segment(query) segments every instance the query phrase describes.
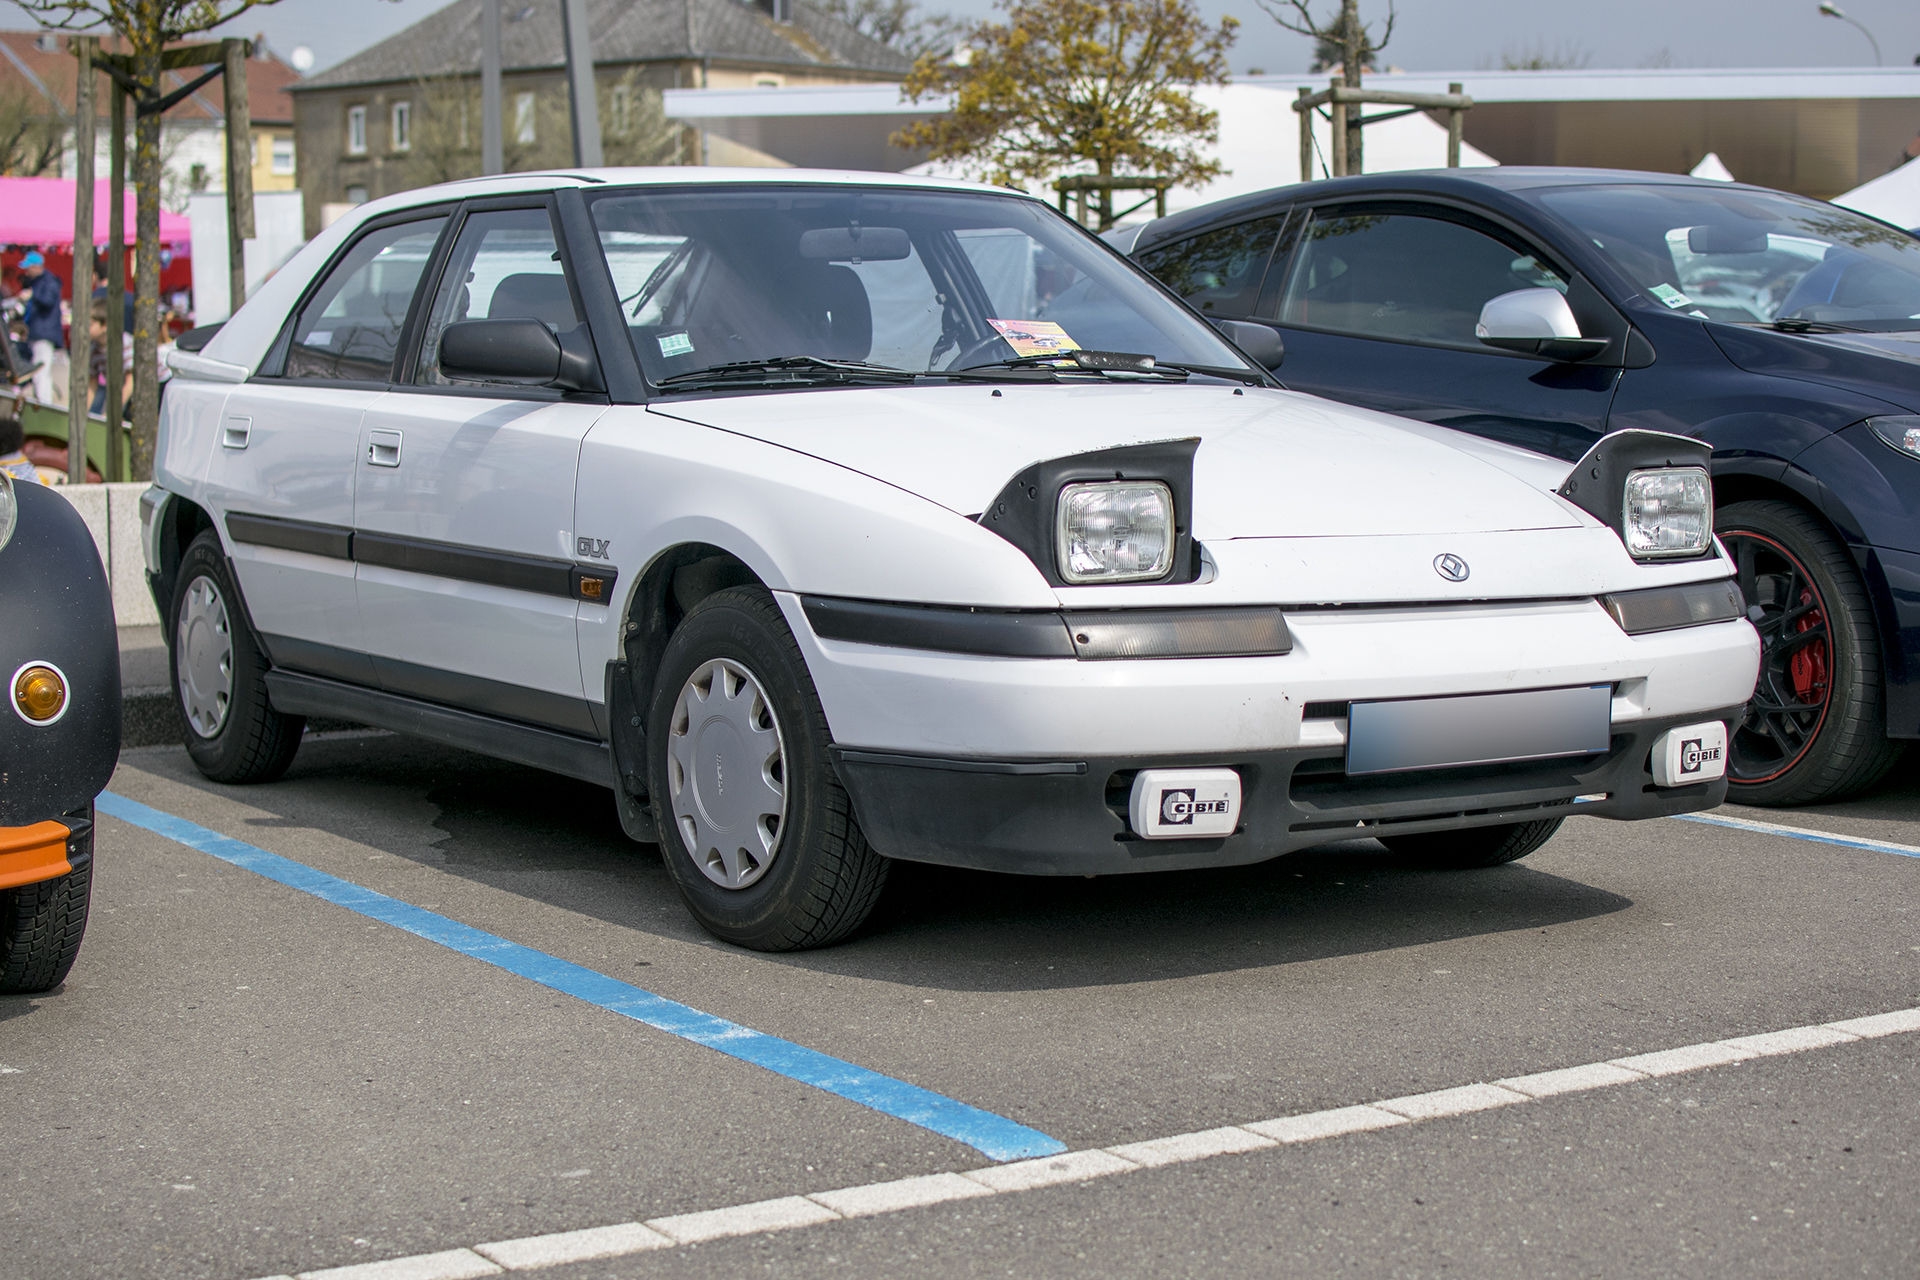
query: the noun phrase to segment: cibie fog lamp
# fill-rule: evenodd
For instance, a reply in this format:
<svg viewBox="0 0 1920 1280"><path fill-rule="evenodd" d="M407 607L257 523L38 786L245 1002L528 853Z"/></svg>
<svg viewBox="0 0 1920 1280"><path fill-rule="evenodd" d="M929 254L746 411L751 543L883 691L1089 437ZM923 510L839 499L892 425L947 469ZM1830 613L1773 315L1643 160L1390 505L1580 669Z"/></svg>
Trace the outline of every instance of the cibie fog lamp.
<svg viewBox="0 0 1920 1280"><path fill-rule="evenodd" d="M1057 561L1061 578L1071 584L1147 581L1166 577L1172 568L1175 540L1175 516L1171 490L1166 484L1152 481L1118 481L1068 484L1061 491L1057 507Z"/></svg>
<svg viewBox="0 0 1920 1280"><path fill-rule="evenodd" d="M1713 518L1712 488L1706 470L1697 468L1638 470L1628 475L1623 495L1622 532L1629 553L1638 560L1698 556L1711 546Z"/></svg>

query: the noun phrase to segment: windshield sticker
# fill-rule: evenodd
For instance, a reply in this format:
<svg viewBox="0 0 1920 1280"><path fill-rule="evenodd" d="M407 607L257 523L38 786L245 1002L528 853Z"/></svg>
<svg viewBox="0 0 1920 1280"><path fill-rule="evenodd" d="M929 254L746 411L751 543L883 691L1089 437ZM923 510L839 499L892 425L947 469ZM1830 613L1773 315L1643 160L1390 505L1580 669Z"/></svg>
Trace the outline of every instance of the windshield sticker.
<svg viewBox="0 0 1920 1280"><path fill-rule="evenodd" d="M688 334L685 331L658 335L657 340L662 357L670 358L693 354L694 347Z"/></svg>
<svg viewBox="0 0 1920 1280"><path fill-rule="evenodd" d="M1080 349L1079 344L1069 337L1059 324L1053 322L989 319L988 321L1021 358L1060 355Z"/></svg>
<svg viewBox="0 0 1920 1280"><path fill-rule="evenodd" d="M1679 290L1664 284L1655 284L1648 291L1651 295L1672 309L1678 309L1692 305L1692 300Z"/></svg>

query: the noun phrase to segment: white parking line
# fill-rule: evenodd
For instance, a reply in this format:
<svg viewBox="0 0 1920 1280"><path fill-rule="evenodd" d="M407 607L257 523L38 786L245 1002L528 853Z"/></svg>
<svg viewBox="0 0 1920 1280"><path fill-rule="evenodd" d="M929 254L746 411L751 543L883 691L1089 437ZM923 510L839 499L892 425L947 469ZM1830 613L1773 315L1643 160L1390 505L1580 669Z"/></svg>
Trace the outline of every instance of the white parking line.
<svg viewBox="0 0 1920 1280"><path fill-rule="evenodd" d="M462 1280L731 1237L760 1234L998 1194L1013 1194L1055 1185L1483 1111L1571 1093L1920 1030L1920 1007L1728 1039L1352 1106L999 1165L970 1171L938 1173L649 1220L301 1273L297 1280ZM262 1280L296 1280L288 1275Z"/></svg>

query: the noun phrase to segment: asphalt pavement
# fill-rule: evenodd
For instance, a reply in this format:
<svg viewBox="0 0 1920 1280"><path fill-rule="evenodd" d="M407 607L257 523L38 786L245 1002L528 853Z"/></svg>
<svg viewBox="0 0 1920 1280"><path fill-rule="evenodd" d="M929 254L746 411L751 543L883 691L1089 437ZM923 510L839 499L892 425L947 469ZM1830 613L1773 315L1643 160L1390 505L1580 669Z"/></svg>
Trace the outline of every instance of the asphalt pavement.
<svg viewBox="0 0 1920 1280"><path fill-rule="evenodd" d="M1818 1046L1667 1075L1614 1071L1623 1083L1403 1123L1387 1101L1389 1127L1276 1146L1238 1126L1848 1019L1920 1007L1920 856L1675 819L1623 825L1579 816L1523 863L1479 872L1413 872L1364 840L1225 871L1053 881L897 865L877 918L846 945L802 955L764 956L715 943L691 923L652 848L625 840L604 790L387 733L312 734L285 780L249 789L208 784L175 746L127 750L109 790L134 821L102 815L88 942L63 989L0 1002L0 1275L244 1279L405 1260L340 1280L396 1280L492 1273L487 1244L634 1223L618 1256L554 1267L548 1276L1645 1276L1654 1274L1912 1276L1919 1252L1920 1034L1822 1033ZM821 1054L1034 1132L1110 1172L989 1197L995 1162L974 1143L784 1068L731 1055L736 1040ZM1714 815L1920 849L1920 769L1912 763L1869 798L1795 812L1723 809ZM816 1224L699 1239L688 1215L768 1201ZM1218 1131L1260 1148L1160 1164L1131 1144ZM973 1174L904 1185L933 1204L859 1217L908 1177ZM735 1027L708 1035L647 993Z"/></svg>

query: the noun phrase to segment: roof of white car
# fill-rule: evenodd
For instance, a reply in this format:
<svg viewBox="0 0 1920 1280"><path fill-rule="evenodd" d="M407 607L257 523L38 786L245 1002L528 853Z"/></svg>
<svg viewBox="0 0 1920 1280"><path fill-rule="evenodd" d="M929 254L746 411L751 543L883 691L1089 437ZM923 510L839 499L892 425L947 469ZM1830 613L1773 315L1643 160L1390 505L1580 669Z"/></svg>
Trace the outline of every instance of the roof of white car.
<svg viewBox="0 0 1920 1280"><path fill-rule="evenodd" d="M602 186L688 186L793 184L857 185L992 193L1042 199L1022 191L957 180L914 175L868 171L753 167L660 166L552 170L459 180L390 195L354 209L358 221L388 212L448 200L569 188L584 189Z"/></svg>

